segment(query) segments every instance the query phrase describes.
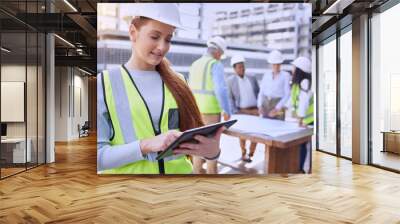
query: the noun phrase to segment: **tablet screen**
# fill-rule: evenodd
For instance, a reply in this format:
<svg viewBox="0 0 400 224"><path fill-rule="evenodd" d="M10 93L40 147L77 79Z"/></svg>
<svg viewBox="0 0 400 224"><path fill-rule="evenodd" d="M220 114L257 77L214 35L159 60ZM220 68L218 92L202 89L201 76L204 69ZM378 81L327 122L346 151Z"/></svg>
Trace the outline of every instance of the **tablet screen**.
<svg viewBox="0 0 400 224"><path fill-rule="evenodd" d="M228 121L222 122L205 126L188 130L187 130L178 138L172 143L163 151L158 155L156 159L159 160L169 156L173 155L173 150L179 146L179 144L186 142L197 142L194 138L195 135L202 135L208 137L209 137L213 136L218 129L223 126L227 128L231 127L237 120L230 120Z"/></svg>

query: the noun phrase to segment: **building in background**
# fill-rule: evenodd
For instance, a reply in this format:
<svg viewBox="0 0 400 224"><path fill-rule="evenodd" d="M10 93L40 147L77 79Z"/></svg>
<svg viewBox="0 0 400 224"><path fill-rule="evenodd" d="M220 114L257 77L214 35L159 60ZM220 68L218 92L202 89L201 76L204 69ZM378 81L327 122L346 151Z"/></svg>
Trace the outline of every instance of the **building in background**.
<svg viewBox="0 0 400 224"><path fill-rule="evenodd" d="M281 3L270 3L268 4L247 4L241 9L217 11L215 21L212 27L212 34L224 37L228 42L235 43L244 43L252 45L264 46L270 49L276 49L281 51L284 55L285 59L293 60L299 56L311 57L311 4Z"/></svg>
<svg viewBox="0 0 400 224"><path fill-rule="evenodd" d="M298 55L311 56L311 6L306 4L232 4L232 9L239 8L241 10L231 11L215 11L220 9L217 4L194 3L178 4L181 12L181 17L183 24L188 29L177 29L167 58L171 61L174 69L187 77L190 65L206 51L206 41L210 36L221 35L228 41L227 60L223 60L226 76L233 74L233 69L228 64L231 55L239 53L246 57L246 70L248 74L256 76L260 80L265 72L270 66L266 61L267 56L271 49L280 49L286 59L283 65L283 70L291 70L290 62ZM113 66L121 64L128 60L131 52L128 34L128 26L135 4L98 4L98 53L97 68L98 72Z"/></svg>
<svg viewBox="0 0 400 224"><path fill-rule="evenodd" d="M197 39L197 40L201 39L202 30L204 26L204 24L202 23L204 15L204 4L202 3L187 3L183 4L181 3L179 4L178 4L181 14L181 19L183 26L187 27L188 29L187 30L179 29L177 30L176 35L177 37L182 38Z"/></svg>
<svg viewBox="0 0 400 224"><path fill-rule="evenodd" d="M105 31L98 34L100 39L97 43L97 68L98 72L117 66L128 61L131 54L131 44L127 32L115 32ZM188 78L189 68L191 64L205 53L206 49L206 41L183 38L173 38L171 48L166 56L172 63L173 69ZM266 48L258 48L246 45L229 45L227 53L228 59L222 61L225 68L225 75L228 76L234 74L233 68L229 64L230 56L239 53L246 56L246 70L249 74L261 79L263 74L268 66L269 66L266 60L269 50ZM287 64L282 66L288 70L291 66Z"/></svg>

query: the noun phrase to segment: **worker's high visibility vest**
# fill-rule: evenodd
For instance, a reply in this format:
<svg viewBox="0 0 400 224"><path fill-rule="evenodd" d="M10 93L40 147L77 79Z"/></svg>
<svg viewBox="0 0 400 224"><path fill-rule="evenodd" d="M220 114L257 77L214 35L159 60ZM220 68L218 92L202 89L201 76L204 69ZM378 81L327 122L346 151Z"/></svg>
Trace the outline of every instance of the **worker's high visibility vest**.
<svg viewBox="0 0 400 224"><path fill-rule="evenodd" d="M173 129L179 129L179 116L177 108L177 104L173 96L167 87L163 82L163 107L160 118L159 126L160 132L157 132L153 124L147 105L136 86L134 81L124 66L102 72L102 77L104 97L111 121L113 130L113 135L110 140L111 146L126 144L134 141L152 137ZM134 162L115 168L103 171L103 173L110 174L181 174L187 174L192 173L193 168L191 163L187 156L183 155L176 156L174 155L159 161L142 160ZM147 155L154 159L157 153L151 153ZM115 95L123 97L114 97Z"/></svg>
<svg viewBox="0 0 400 224"><path fill-rule="evenodd" d="M294 110L296 114L298 114L299 104L300 87L298 84L294 84L293 86L292 84L291 95L291 99L293 107L293 111ZM309 105L306 112L306 116L303 119L303 123L307 125L313 123L314 121L314 97L312 96L310 100Z"/></svg>
<svg viewBox="0 0 400 224"><path fill-rule="evenodd" d="M214 90L214 86L212 78L211 71L213 65L218 62L218 61L210 56L205 55L199 59L194 62L191 66L189 72L189 85L193 92L199 109L202 114L214 114L221 113L221 108L216 97Z"/></svg>

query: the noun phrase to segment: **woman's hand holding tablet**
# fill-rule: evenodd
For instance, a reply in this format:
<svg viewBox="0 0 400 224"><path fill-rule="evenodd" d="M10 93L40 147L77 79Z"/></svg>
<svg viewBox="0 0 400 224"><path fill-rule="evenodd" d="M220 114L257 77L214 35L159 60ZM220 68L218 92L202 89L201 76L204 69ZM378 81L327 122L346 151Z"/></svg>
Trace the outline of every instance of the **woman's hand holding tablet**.
<svg viewBox="0 0 400 224"><path fill-rule="evenodd" d="M185 154L196 155L205 157L210 158L216 155L210 155L214 152L208 152L207 148L214 148L212 147L205 147L201 145L205 144L214 144L214 140L218 145L220 136L224 130L232 126L237 120L228 120L230 121L222 122L218 123L197 128L191 129L184 132L173 142L163 151L157 156L157 160L159 160L174 154ZM214 139L209 137L214 136ZM197 140L198 144L194 143Z"/></svg>

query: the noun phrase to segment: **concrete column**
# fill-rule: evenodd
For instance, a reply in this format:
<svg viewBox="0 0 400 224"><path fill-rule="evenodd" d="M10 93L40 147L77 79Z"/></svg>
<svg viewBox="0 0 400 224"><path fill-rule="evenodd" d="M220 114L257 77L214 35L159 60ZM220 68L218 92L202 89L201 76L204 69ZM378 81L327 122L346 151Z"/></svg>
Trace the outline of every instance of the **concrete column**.
<svg viewBox="0 0 400 224"><path fill-rule="evenodd" d="M46 55L47 66L46 71L47 69L46 78L46 106L47 104L46 111L46 143L47 146L46 151L46 163L51 163L55 161L54 134L55 136L55 69L54 71L55 65L55 57L54 50L55 52L54 35L52 34L47 34L46 39L47 50Z"/></svg>
<svg viewBox="0 0 400 224"><path fill-rule="evenodd" d="M63 67L57 66L55 69L56 74L55 81L56 88L55 89L55 141L68 141L69 139L68 135L69 131L69 126L71 114L70 104L71 98L71 67Z"/></svg>
<svg viewBox="0 0 400 224"><path fill-rule="evenodd" d="M54 34L50 33L46 35L46 163L50 163L55 162L55 147L54 143L55 127L55 45ZM54 7L49 0L47 1L46 6L48 12L54 12Z"/></svg>
<svg viewBox="0 0 400 224"><path fill-rule="evenodd" d="M315 45L312 45L311 59L312 65L312 85L311 90L313 91L314 95L314 133L312 137L312 150L316 150L316 140L317 142L316 135L316 131L317 119L316 112L317 106L316 97L317 91L316 92L316 87L317 63L317 49Z"/></svg>
<svg viewBox="0 0 400 224"><path fill-rule="evenodd" d="M353 72L352 81L352 93L353 97L352 104L352 159L354 163L361 164L368 164L368 15L363 15L353 20L352 29L352 74Z"/></svg>

